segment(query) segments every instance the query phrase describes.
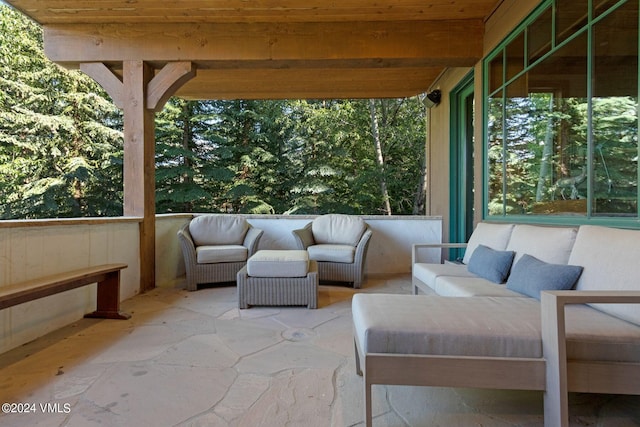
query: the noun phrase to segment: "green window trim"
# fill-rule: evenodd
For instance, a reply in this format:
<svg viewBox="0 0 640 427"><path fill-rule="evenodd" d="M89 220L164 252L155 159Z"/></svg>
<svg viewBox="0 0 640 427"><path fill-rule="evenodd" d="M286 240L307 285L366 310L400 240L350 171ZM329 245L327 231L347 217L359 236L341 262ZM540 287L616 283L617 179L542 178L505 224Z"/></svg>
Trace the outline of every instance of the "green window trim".
<svg viewBox="0 0 640 427"><path fill-rule="evenodd" d="M562 224L600 224L640 228L640 181L638 107L640 76L638 69L638 0L598 1L545 0L483 60L483 184L482 199L484 220ZM632 39L632 47L623 48L630 43L621 43L621 34Z"/></svg>

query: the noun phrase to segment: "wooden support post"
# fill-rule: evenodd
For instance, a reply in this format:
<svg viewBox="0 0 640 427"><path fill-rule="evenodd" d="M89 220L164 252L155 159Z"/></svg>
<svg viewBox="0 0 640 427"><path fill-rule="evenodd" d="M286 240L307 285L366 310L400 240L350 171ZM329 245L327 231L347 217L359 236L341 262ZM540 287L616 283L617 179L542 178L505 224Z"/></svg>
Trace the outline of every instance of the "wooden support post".
<svg viewBox="0 0 640 427"><path fill-rule="evenodd" d="M124 61L123 71L124 97L123 101L124 119L124 215L142 217L142 222L140 226L140 288L142 292L155 288L155 112L146 108L147 87L153 76L153 69L142 61L138 60Z"/></svg>
<svg viewBox="0 0 640 427"><path fill-rule="evenodd" d="M140 229L140 289L142 293L155 287L155 112L161 109L172 94L183 84L195 76L195 69L191 62L168 63L156 76L154 69L142 60L128 60L123 62L122 80L110 69L102 63L82 63L80 69L96 80L109 94L116 105L123 110L124 116L124 215L142 217Z"/></svg>

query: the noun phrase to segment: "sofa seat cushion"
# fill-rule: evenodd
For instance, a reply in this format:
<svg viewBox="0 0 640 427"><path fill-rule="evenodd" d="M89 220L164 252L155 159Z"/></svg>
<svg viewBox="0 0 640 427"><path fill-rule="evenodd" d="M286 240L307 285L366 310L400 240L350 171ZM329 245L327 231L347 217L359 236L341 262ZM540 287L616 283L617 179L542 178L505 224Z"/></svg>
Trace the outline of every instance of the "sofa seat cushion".
<svg viewBox="0 0 640 427"><path fill-rule="evenodd" d="M524 254L528 254L545 262L555 264L567 264L574 244L578 229L573 227L562 227L536 226L521 224L516 224L513 229L506 250L515 251L514 265Z"/></svg>
<svg viewBox="0 0 640 427"><path fill-rule="evenodd" d="M306 277L309 269L309 258L306 250L260 250L249 259L247 263L247 275L254 277Z"/></svg>
<svg viewBox="0 0 640 427"><path fill-rule="evenodd" d="M441 276L472 277L477 277L468 271L466 266L461 264L441 264L419 263L413 264L412 275L417 279L424 283L434 290L436 285L436 279Z"/></svg>
<svg viewBox="0 0 640 427"><path fill-rule="evenodd" d="M316 244L308 247L309 259L322 262L351 263L354 263L355 251L355 247L349 245L327 244Z"/></svg>
<svg viewBox="0 0 640 427"><path fill-rule="evenodd" d="M625 321L597 310L587 305L572 305L566 309L567 327L567 354L569 359L625 362L636 363L640 362L640 326Z"/></svg>
<svg viewBox="0 0 640 427"><path fill-rule="evenodd" d="M196 248L196 259L199 264L219 263L230 262L241 262L247 260L248 252L247 248L241 245L213 245L209 246L200 246Z"/></svg>
<svg viewBox="0 0 640 427"><path fill-rule="evenodd" d="M499 357L542 357L540 302L532 298L479 297L475 298L453 298L437 296L382 294L356 294L353 298L352 308L355 334L360 349L366 353L380 353ZM567 359L627 362L640 362L640 327L584 305L570 306L566 311L567 333Z"/></svg>
<svg viewBox="0 0 640 427"><path fill-rule="evenodd" d="M444 296L459 297L486 296L499 297L524 297L521 293L509 289L504 285L494 283L482 278L476 277L439 276L436 280L434 289L438 295Z"/></svg>
<svg viewBox="0 0 640 427"><path fill-rule="evenodd" d="M328 214L317 217L312 223L312 230L315 242L318 244L335 244L356 246L366 229L366 223L362 218L355 216L340 214Z"/></svg>
<svg viewBox="0 0 640 427"><path fill-rule="evenodd" d="M542 357L540 329L540 303L532 298L453 298L438 296L379 294L357 294L353 296L352 308L356 336L363 352L374 353L418 354L464 356L527 357Z"/></svg>

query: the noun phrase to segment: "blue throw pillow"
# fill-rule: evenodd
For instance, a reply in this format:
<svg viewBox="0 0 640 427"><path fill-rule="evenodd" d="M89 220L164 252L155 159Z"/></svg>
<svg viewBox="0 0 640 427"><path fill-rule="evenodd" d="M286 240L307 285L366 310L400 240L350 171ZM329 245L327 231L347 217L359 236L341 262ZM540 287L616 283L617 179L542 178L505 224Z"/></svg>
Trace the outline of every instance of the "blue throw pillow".
<svg viewBox="0 0 640 427"><path fill-rule="evenodd" d="M506 286L509 289L540 300L540 292L543 290L569 290L573 288L576 282L582 273L583 267L579 266L559 264L550 264L542 261L525 253L513 267Z"/></svg>
<svg viewBox="0 0 640 427"><path fill-rule="evenodd" d="M471 256L467 267L468 271L481 277L498 284L504 283L505 279L509 275L509 271L515 254L513 251L498 251L483 245L478 245Z"/></svg>

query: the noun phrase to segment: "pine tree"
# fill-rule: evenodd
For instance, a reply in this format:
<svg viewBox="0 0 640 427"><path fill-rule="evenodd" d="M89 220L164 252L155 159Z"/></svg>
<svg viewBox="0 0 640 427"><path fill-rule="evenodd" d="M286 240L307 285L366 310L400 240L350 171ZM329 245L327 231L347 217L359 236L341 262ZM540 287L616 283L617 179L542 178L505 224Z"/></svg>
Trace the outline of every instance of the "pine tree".
<svg viewBox="0 0 640 427"><path fill-rule="evenodd" d="M30 20L6 6L0 5L0 200L5 201L0 208L0 218L41 218L122 215L122 120L119 112L93 80L77 71L68 71L48 61L44 55L42 45L42 30Z"/></svg>

